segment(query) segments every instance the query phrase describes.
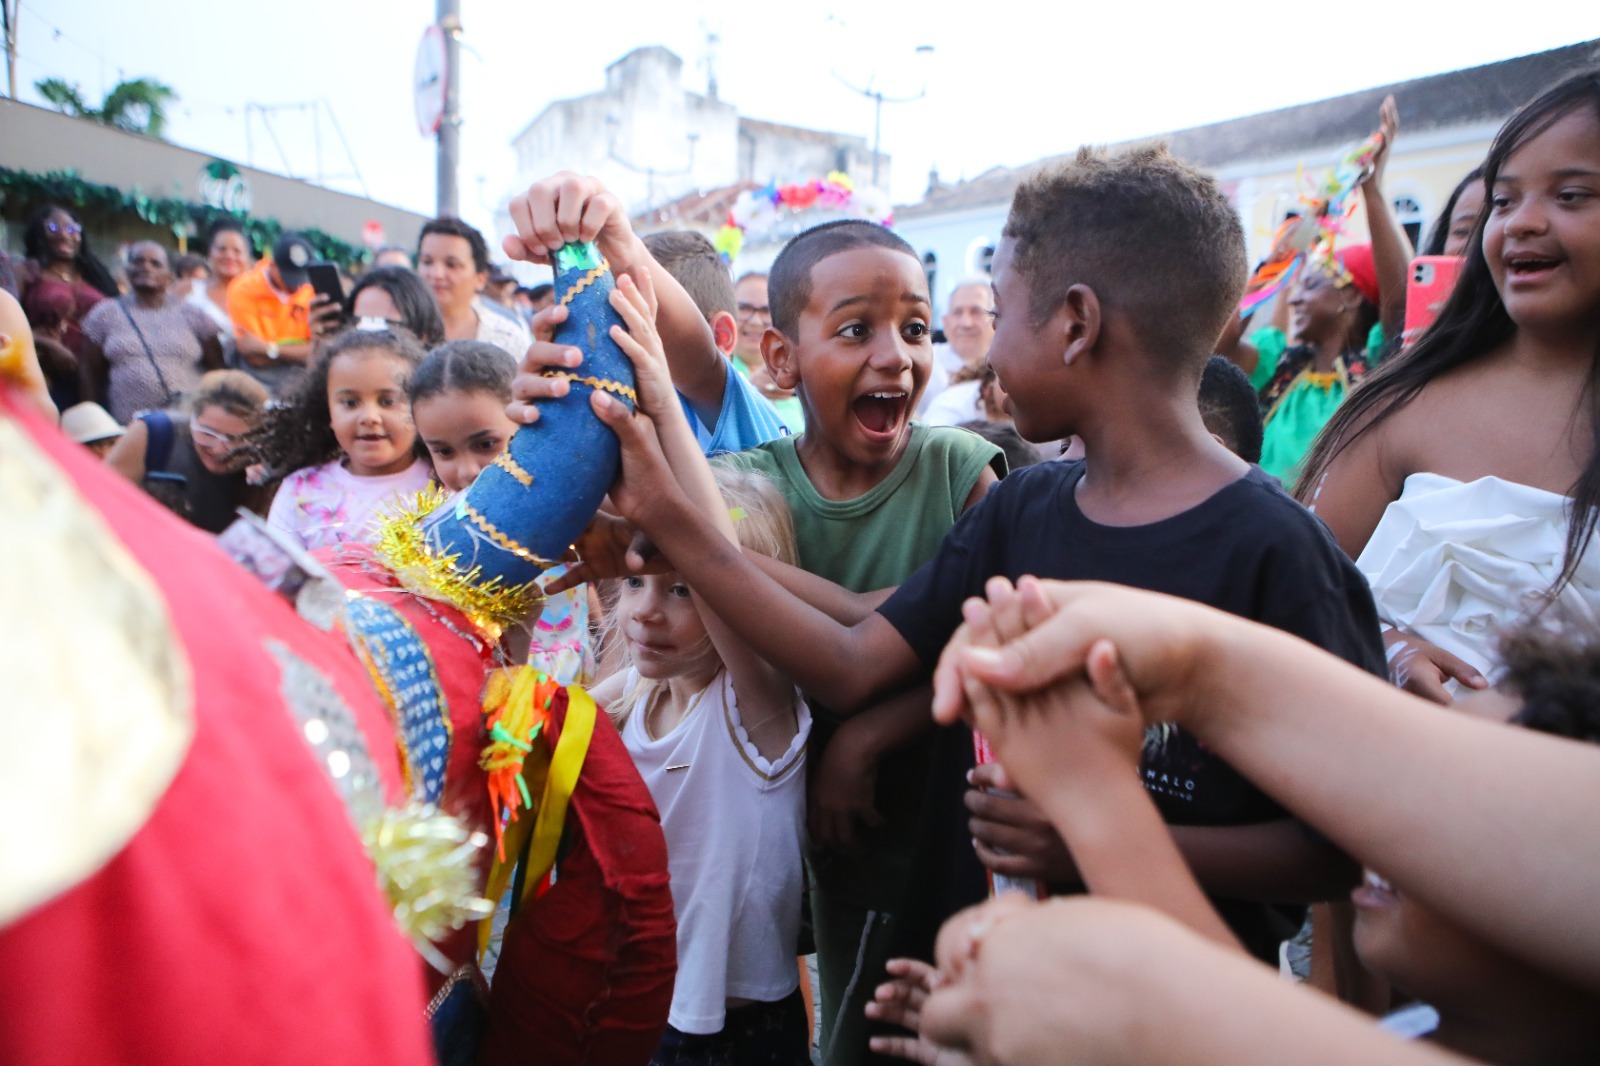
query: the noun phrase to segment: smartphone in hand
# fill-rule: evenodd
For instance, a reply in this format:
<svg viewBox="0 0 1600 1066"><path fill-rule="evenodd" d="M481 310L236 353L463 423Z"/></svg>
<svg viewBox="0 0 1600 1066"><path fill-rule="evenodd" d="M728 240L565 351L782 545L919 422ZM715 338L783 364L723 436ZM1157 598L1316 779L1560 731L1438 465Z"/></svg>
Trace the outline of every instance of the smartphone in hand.
<svg viewBox="0 0 1600 1066"><path fill-rule="evenodd" d="M341 304L345 295L337 267L327 261L317 261L309 264L306 269L309 280L316 294Z"/></svg>
<svg viewBox="0 0 1600 1066"><path fill-rule="evenodd" d="M1455 256L1421 256L1413 260L1408 281L1405 318L1402 339L1402 348L1410 347L1419 335L1434 322L1453 289L1460 272L1463 258Z"/></svg>

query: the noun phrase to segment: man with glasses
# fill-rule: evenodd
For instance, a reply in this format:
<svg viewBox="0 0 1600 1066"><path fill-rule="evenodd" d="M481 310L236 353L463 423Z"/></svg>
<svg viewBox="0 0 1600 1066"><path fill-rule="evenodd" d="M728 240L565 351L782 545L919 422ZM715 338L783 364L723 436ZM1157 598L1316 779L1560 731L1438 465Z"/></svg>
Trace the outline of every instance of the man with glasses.
<svg viewBox="0 0 1600 1066"><path fill-rule="evenodd" d="M792 434L798 435L804 430L804 417L801 403L791 390L782 389L768 374L761 352L761 337L772 322L767 293L767 277L766 273L750 272L740 277L735 285L737 336L733 353L734 365L776 409Z"/></svg>

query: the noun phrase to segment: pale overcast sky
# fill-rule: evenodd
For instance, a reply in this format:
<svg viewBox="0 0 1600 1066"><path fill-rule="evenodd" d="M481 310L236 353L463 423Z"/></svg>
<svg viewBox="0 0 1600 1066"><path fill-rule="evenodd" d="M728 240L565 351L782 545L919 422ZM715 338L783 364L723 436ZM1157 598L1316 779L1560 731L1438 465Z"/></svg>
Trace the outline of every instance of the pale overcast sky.
<svg viewBox="0 0 1600 1066"><path fill-rule="evenodd" d="M1600 5L1590 0L1558 0L1481 15L1472 1L1398 0L1381 6L1348 4L1213 4L1168 0L1056 5L1018 0L783 4L729 0L533 3L526 0L464 0L462 215L484 225L513 178L509 140L550 101L601 88L605 66L637 46L662 43L684 58L686 87L704 92L706 37L716 33L719 95L753 118L872 136L873 105L835 77L863 85L875 76L889 95L913 95L922 85L913 49L932 44L923 99L883 107L883 146L892 155L895 202L917 200L933 165L949 180L1063 151L1085 141L1112 141L1200 124L1600 37ZM325 101L342 128L372 198L431 214L434 201L434 147L416 131L410 85L417 41L436 10L432 0L279 0L265 4L203 0L21 0L19 96L37 104L32 82L51 75L79 83L92 101L121 77L158 77L179 92L167 135L176 143L305 178L316 176L315 131L308 110L280 109L271 118L287 167L259 116L252 117L253 161L246 140L246 107ZM350 170L326 117L320 129L324 175ZM360 191L353 179L327 179L332 187Z"/></svg>

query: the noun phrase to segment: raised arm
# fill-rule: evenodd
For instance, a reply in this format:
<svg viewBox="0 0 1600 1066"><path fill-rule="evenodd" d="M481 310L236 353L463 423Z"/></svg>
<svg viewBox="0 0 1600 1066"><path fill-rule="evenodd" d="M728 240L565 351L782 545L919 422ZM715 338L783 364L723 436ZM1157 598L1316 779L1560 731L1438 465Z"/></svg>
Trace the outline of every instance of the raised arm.
<svg viewBox="0 0 1600 1066"><path fill-rule="evenodd" d="M1384 141L1374 157L1371 172L1361 187L1380 295L1380 321L1386 342L1400 337L1404 324L1408 271L1413 250L1407 236L1395 216L1382 186L1382 181L1399 123L1397 108L1393 96L1388 96L1380 108L1380 130Z"/></svg>
<svg viewBox="0 0 1600 1066"><path fill-rule="evenodd" d="M710 466L698 446L681 406L677 402L653 318L649 274L640 275L643 284L635 284L632 275L621 274L610 300L627 327L612 327L613 338L634 363L639 408L652 424L669 474L708 521L709 536L729 545L737 545L734 527ZM712 643L730 676L741 707L746 708L746 727L759 751L770 760L782 756L791 742L799 720L794 716L795 693L793 683L753 651L745 640L696 595L695 600Z"/></svg>
<svg viewBox="0 0 1600 1066"><path fill-rule="evenodd" d="M527 192L512 199L507 207L517 231L502 242L505 253L517 260L548 263L550 253L572 240L595 241L616 275L650 273L658 303L656 322L674 384L706 426L715 426L721 411L726 384L727 364L717 348L709 325L682 286L658 265L632 229L623 206L597 179L564 172L532 185Z"/></svg>
<svg viewBox="0 0 1600 1066"><path fill-rule="evenodd" d="M1466 931L1513 957L1600 992L1600 926L1569 921L1600 903L1592 872L1600 867L1600 837L1593 833L1587 812L1600 802L1600 749L1458 714L1447 714L1287 634L1181 600L1092 583L1025 582L1049 603L1050 619L998 650L969 647L963 634L953 640L936 678L935 713L946 720L963 711L963 671L999 688L1026 692L1078 674L1096 642L1109 640L1117 650L1147 721L1180 724L1269 795L1347 852Z"/></svg>

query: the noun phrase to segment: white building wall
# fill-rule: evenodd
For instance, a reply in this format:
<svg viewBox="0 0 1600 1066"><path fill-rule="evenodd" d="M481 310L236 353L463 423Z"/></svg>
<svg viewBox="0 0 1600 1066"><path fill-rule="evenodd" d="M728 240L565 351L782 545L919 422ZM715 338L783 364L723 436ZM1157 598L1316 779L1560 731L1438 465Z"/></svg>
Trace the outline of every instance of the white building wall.
<svg viewBox="0 0 1600 1066"><path fill-rule="evenodd" d="M1010 204L1003 202L896 220L895 231L914 247L926 266L932 254L934 270L931 291L936 315L942 315L951 291L961 280L986 273L984 251L998 243Z"/></svg>

